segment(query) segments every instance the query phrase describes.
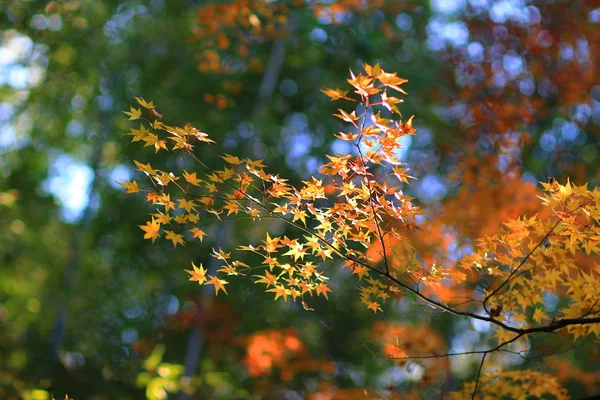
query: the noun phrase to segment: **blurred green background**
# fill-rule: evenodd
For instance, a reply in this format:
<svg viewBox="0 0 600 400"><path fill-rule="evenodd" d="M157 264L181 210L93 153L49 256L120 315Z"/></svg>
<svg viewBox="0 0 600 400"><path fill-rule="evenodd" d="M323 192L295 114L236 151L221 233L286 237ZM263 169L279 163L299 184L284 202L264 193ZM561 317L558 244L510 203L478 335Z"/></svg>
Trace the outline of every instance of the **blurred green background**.
<svg viewBox="0 0 600 400"><path fill-rule="evenodd" d="M485 329L424 312L423 307L401 303L376 316L358 305L356 282L331 268L333 290L329 302L319 301L309 313L299 305L277 301L249 283L230 288L228 297L217 296L190 282L184 270L192 259L210 266L210 247L233 248L268 231L282 233L283 226L238 221L213 228L203 243L175 249L164 241L152 246L139 229L150 211L141 197L126 197L117 182L138 178L133 160L147 160L148 153L122 136L131 126L123 112L137 95L153 101L170 125L189 123L210 134L224 152L263 160L294 183L311 176L329 153L348 151L344 143L333 138L339 124L330 116L337 106L319 91L323 87L344 88L349 67L358 72L363 62L375 63L408 79L406 103L399 107L405 116L416 115L417 136L406 141L403 156L419 179L409 190L419 203L434 211L458 191L461 183L451 178L467 155L483 161L495 154L494 170L498 177L517 165L524 181L545 180L549 177L599 184L600 86L598 62L600 42L600 9L595 1L544 2L519 0L345 1L256 1L208 2L185 0L117 1L4 1L0 6L0 392L0 399L60 399L66 394L75 399L304 398L328 385L349 390L356 388L420 393L423 398L439 398L474 376L476 360L465 359L452 365L452 375L422 387L418 364L402 366L377 358L361 344L377 321L415 324L433 321L447 349L470 349L476 346ZM569 359L586 374L598 370L597 350L581 345ZM595 387L579 385L575 376L563 379L574 395L591 394ZM199 155L209 165L220 165L217 151ZM181 166L179 157L171 154L160 159L166 165ZM506 141L517 140L519 152L503 152ZM302 341L303 352L294 352L288 342ZM260 347L258 359L250 354L251 343ZM292 353L284 364L273 353ZM305 359L305 369L290 359Z"/></svg>

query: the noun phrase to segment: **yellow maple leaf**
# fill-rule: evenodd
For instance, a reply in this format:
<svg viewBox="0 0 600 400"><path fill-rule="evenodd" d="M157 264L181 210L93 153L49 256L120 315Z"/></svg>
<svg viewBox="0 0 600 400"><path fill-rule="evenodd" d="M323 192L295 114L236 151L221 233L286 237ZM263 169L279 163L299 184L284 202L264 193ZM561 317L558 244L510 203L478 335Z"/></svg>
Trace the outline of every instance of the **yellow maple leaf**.
<svg viewBox="0 0 600 400"><path fill-rule="evenodd" d="M124 113L130 117L129 120L136 120L140 118L141 116L141 109L137 108L139 109L132 108L134 107L130 105L130 112L123 111L123 113Z"/></svg>
<svg viewBox="0 0 600 400"><path fill-rule="evenodd" d="M267 237L266 241L263 241L264 245L263 247L266 251L270 253L273 252L277 252L277 249L282 246L279 243L280 239L279 237L271 238L268 232L267 231L266 237Z"/></svg>
<svg viewBox="0 0 600 400"><path fill-rule="evenodd" d="M152 239L153 244L155 240L155 239L159 237L161 235L159 234L160 228L160 223L152 217L152 221L148 221L145 225L139 225L139 226L142 230L146 232L144 236L144 239Z"/></svg>
<svg viewBox="0 0 600 400"><path fill-rule="evenodd" d="M152 168L150 163L146 164L141 163L136 160L134 160L134 162L139 169L139 170L143 172L147 175L149 176L154 175L156 174L156 170L152 169Z"/></svg>
<svg viewBox="0 0 600 400"><path fill-rule="evenodd" d="M120 185L126 189L126 194L130 194L139 192L139 189L136 181L134 180L130 182L126 182L120 183L119 181L119 185Z"/></svg>
<svg viewBox="0 0 600 400"><path fill-rule="evenodd" d="M290 250L282 255L287 256L294 257L294 261L298 260L298 258L299 258L303 260L306 253L308 249L304 248L303 244L297 243L293 244L295 245L290 246Z"/></svg>
<svg viewBox="0 0 600 400"><path fill-rule="evenodd" d="M143 98L139 97L134 97L139 104L143 107L147 109L151 109L155 108L155 106L153 102L147 103Z"/></svg>
<svg viewBox="0 0 600 400"><path fill-rule="evenodd" d="M299 219L301 220L305 227L306 225L306 219L307 213L303 210L298 209L300 208L296 208L294 211L293 223Z"/></svg>
<svg viewBox="0 0 600 400"><path fill-rule="evenodd" d="M542 320L543 319L547 318L545 313L538 307L537 307L534 312L533 316L533 320L540 324Z"/></svg>
<svg viewBox="0 0 600 400"><path fill-rule="evenodd" d="M170 223L171 219L171 216L168 214L164 214L160 212L152 214L153 217L156 217L157 221L161 224L166 224Z"/></svg>
<svg viewBox="0 0 600 400"><path fill-rule="evenodd" d="M321 89L321 93L322 92L326 95L331 98L331 101L337 100L341 98L342 98L350 100L353 100L346 97L348 91L343 91L340 89L332 89L324 88L326 89Z"/></svg>
<svg viewBox="0 0 600 400"><path fill-rule="evenodd" d="M166 236L164 237L168 240L171 240L175 248L178 244L185 245L182 234L178 234L172 231L166 230L165 229Z"/></svg>
<svg viewBox="0 0 600 400"><path fill-rule="evenodd" d="M203 267L202 263L200 263L200 267L197 267L192 261L192 264L193 270L184 270L187 272L191 275L189 280L192 281L197 281L201 286L207 280L206 277L207 270Z"/></svg>
<svg viewBox="0 0 600 400"><path fill-rule="evenodd" d="M179 198L178 201L178 209L184 209L187 211L186 212L190 213L192 209L198 205L193 201L195 200L188 200L184 198Z"/></svg>
<svg viewBox="0 0 600 400"><path fill-rule="evenodd" d="M230 155L226 153L224 154L226 155L219 156L222 158L228 163L235 165L238 165L242 163L244 161L239 158L235 156Z"/></svg>
<svg viewBox="0 0 600 400"><path fill-rule="evenodd" d="M140 129L138 130L134 128L131 128L130 133L126 133L125 135L130 135L134 137L131 139L131 143L143 140L150 132L145 128L143 124L140 124Z"/></svg>
<svg viewBox="0 0 600 400"><path fill-rule="evenodd" d="M199 186L202 181L196 177L196 172L188 173L185 169L183 172L183 176L186 181L191 184L195 186Z"/></svg>

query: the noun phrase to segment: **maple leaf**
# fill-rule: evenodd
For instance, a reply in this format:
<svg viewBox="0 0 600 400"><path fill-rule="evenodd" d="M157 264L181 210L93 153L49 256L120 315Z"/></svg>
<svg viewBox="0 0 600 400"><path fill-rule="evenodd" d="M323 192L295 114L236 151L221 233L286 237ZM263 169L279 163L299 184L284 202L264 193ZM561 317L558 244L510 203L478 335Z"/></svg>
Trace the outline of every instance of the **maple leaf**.
<svg viewBox="0 0 600 400"><path fill-rule="evenodd" d="M136 120L140 118L141 118L141 109L137 108L139 109L132 108L134 107L130 105L130 112L123 111L123 113L124 113L130 117L129 120Z"/></svg>
<svg viewBox="0 0 600 400"><path fill-rule="evenodd" d="M293 223L299 219L301 220L305 227L306 225L306 219L307 213L303 210L298 209L300 208L296 208L294 211Z"/></svg>
<svg viewBox="0 0 600 400"><path fill-rule="evenodd" d="M379 64L377 64L374 66L372 66L366 63L364 63L364 68L366 73L373 78L377 78L382 72L381 68Z"/></svg>
<svg viewBox="0 0 600 400"><path fill-rule="evenodd" d="M333 291L324 283L321 283L317 285L316 286L315 288L318 296L320 294L327 298L328 300L328 292L329 292Z"/></svg>
<svg viewBox="0 0 600 400"><path fill-rule="evenodd" d="M264 262L263 260L263 264L267 264L268 265L270 270L272 271L275 266L279 264L277 258L273 258L269 256L266 256Z"/></svg>
<svg viewBox="0 0 600 400"><path fill-rule="evenodd" d="M346 97L348 91L343 91L340 89L330 89L324 88L326 89L321 89L321 93L322 92L326 95L331 98L332 101L337 100L341 98L351 100L353 100Z"/></svg>
<svg viewBox="0 0 600 400"><path fill-rule="evenodd" d="M143 124L140 124L140 128L139 130L132 128L131 129L130 133L124 134L134 136L131 140L132 144L134 142L145 140L144 139L150 132L145 128Z"/></svg>
<svg viewBox="0 0 600 400"><path fill-rule="evenodd" d="M367 307L367 308L372 310L375 313L377 313L378 310L381 311L380 304L376 302L370 302Z"/></svg>
<svg viewBox="0 0 600 400"><path fill-rule="evenodd" d="M168 240L171 240L175 248L178 244L185 245L185 243L182 235L169 230L165 230L166 236L164 237Z"/></svg>
<svg viewBox="0 0 600 400"><path fill-rule="evenodd" d="M157 204L163 205L165 207L165 211L167 212L171 209L175 207L174 203L170 198L170 194L166 193L163 192L160 196L157 202Z"/></svg>
<svg viewBox="0 0 600 400"><path fill-rule="evenodd" d="M353 268L352 274L356 274L359 276L359 280L363 280L362 279L364 276L369 274L369 272L368 268L362 265L355 265Z"/></svg>
<svg viewBox="0 0 600 400"><path fill-rule="evenodd" d="M218 269L217 272L221 272L226 273L226 274L231 276L232 275L236 276L240 274L239 273L235 267L236 266L230 265L225 265Z"/></svg>
<svg viewBox="0 0 600 400"><path fill-rule="evenodd" d="M134 161L134 162L139 169L141 171L145 173L146 175L151 176L156 174L156 170L152 169L152 168L150 163L146 164L141 163L135 160Z"/></svg>
<svg viewBox="0 0 600 400"><path fill-rule="evenodd" d="M153 206L154 205L157 204L158 201L160 201L161 196L159 193L155 192L148 192L146 196L146 201L151 202Z"/></svg>
<svg viewBox="0 0 600 400"><path fill-rule="evenodd" d="M384 343L384 352L386 356L392 359L399 359L406 358L407 356L406 352L399 346L395 344L391 343ZM379 310L381 311L377 303L372 303L373 307L369 306L375 313Z"/></svg>
<svg viewBox="0 0 600 400"><path fill-rule="evenodd" d="M379 92L378 88L374 87L373 82L373 78L365 76L361 74L357 76L350 70L351 78L346 81L356 88L355 93L356 93L364 97L375 94Z"/></svg>
<svg viewBox="0 0 600 400"><path fill-rule="evenodd" d="M545 313L539 308L539 307L535 309L533 316L533 320L540 324L542 320L547 318Z"/></svg>
<svg viewBox="0 0 600 400"><path fill-rule="evenodd" d="M205 184L207 188L209 191L209 193L213 193L218 191L218 189L216 185L214 183L210 182L205 182Z"/></svg>
<svg viewBox="0 0 600 400"><path fill-rule="evenodd" d="M343 184L343 185L339 194L338 193L338 197L344 196L348 197L356 191L355 184L351 181L348 182Z"/></svg>
<svg viewBox="0 0 600 400"><path fill-rule="evenodd" d="M218 175L218 180L215 181L219 182L223 182L228 180L234 176L235 175L235 171L234 170L227 167L223 167L225 168L221 171L216 171Z"/></svg>
<svg viewBox="0 0 600 400"><path fill-rule="evenodd" d="M238 165L242 163L244 161L239 158L235 156L230 155L226 153L223 156L219 156L224 159L226 162L234 165Z"/></svg>
<svg viewBox="0 0 600 400"><path fill-rule="evenodd" d="M124 182L122 183L118 182L118 184L125 188L127 190L126 193L126 194L130 194L139 192L139 188L136 181L134 180L130 182Z"/></svg>
<svg viewBox="0 0 600 400"><path fill-rule="evenodd" d="M186 213L187 221L192 223L196 223L198 222L200 218L199 214L195 213L188 213L187 215Z"/></svg>
<svg viewBox="0 0 600 400"><path fill-rule="evenodd" d="M341 119L346 122L352 123L355 127L356 125L355 121L359 120L361 117L357 115L356 116L356 111L353 111L349 114L343 110L339 109L337 110L341 113L339 114L332 114L335 116Z"/></svg>
<svg viewBox="0 0 600 400"><path fill-rule="evenodd" d="M247 209L247 213L253 218L253 220L256 218L260 218L260 212L259 210L255 208L250 207Z"/></svg>
<svg viewBox="0 0 600 400"><path fill-rule="evenodd" d="M235 202L227 202L225 206L222 207L223 209L228 211L227 214L228 216L232 214L238 215L236 214L238 214L240 210L239 205Z"/></svg>
<svg viewBox="0 0 600 400"><path fill-rule="evenodd" d="M139 97L134 97L139 104L143 107L147 109L151 109L155 108L155 106L153 102L147 103L143 98Z"/></svg>
<svg viewBox="0 0 600 400"><path fill-rule="evenodd" d="M188 213L197 206L194 200L188 200L184 198L179 198L178 201L178 209L185 209Z"/></svg>
<svg viewBox="0 0 600 400"><path fill-rule="evenodd" d="M273 288L266 291L269 292L274 292L275 294L275 300L279 299L278 298L283 296L285 302L287 302L287 297L290 293L289 289L287 289L283 286L282 285L278 285Z"/></svg>
<svg viewBox="0 0 600 400"><path fill-rule="evenodd" d="M334 135L336 137L342 140L347 141L353 141L357 139L359 135L358 133L354 134L352 133L338 132L338 133Z"/></svg>
<svg viewBox="0 0 600 400"><path fill-rule="evenodd" d="M267 285L267 287L274 285L277 282L278 278L274 275L269 272L270 271L265 271L265 276L258 275L254 276L257 277L262 278L254 282L257 283L263 283Z"/></svg>
<svg viewBox="0 0 600 400"><path fill-rule="evenodd" d="M183 176L185 180L186 181L191 184L195 186L199 186L202 181L196 177L196 172L188 173L185 169L183 172Z"/></svg>
<svg viewBox="0 0 600 400"><path fill-rule="evenodd" d="M166 186L171 182L177 181L177 180L181 178L176 176L171 172L167 173L166 172L157 170L157 173L153 177L156 182L162 186Z"/></svg>
<svg viewBox="0 0 600 400"><path fill-rule="evenodd" d="M218 278L219 277L209 275L209 279L206 284L210 284L214 285L215 289L215 294L218 295L220 289L221 290L227 294L227 292L224 285L230 283L226 281Z"/></svg>
<svg viewBox="0 0 600 400"><path fill-rule="evenodd" d="M159 234L160 228L160 223L153 218L152 217L152 221L148 221L145 225L139 225L140 228L146 232L144 236L144 239L152 239L153 244L155 240L155 239L159 237L161 235Z"/></svg>
<svg viewBox="0 0 600 400"><path fill-rule="evenodd" d="M390 111L400 114L400 112L397 107L396 104L403 102L403 100L393 97L389 97L388 98L386 90L381 96L381 100L384 107L388 109Z"/></svg>
<svg viewBox="0 0 600 400"><path fill-rule="evenodd" d="M192 264L193 270L184 270L187 272L191 275L189 280L192 281L197 281L201 286L207 280L206 277L207 270L203 267L202 263L200 263L200 267L197 267L192 261Z"/></svg>
<svg viewBox="0 0 600 400"><path fill-rule="evenodd" d="M164 214L160 212L159 213L155 213L151 215L154 217L156 217L156 220L161 224L166 224L170 223L171 219L171 216L168 214Z"/></svg>
<svg viewBox="0 0 600 400"><path fill-rule="evenodd" d="M142 140L146 143L143 147L154 146L155 150L156 154L160 149L168 150L165 140L159 138L158 135L152 134L151 133L142 138Z"/></svg>
<svg viewBox="0 0 600 400"><path fill-rule="evenodd" d="M266 164L265 166L263 163L264 160L252 160L247 158L243 160L246 162L246 163L248 167L251 167L255 169L259 169L266 168Z"/></svg>
<svg viewBox="0 0 600 400"><path fill-rule="evenodd" d="M173 219L176 223L180 224L184 224L187 223L187 215L185 214L178 214L180 215L176 215Z"/></svg>
<svg viewBox="0 0 600 400"><path fill-rule="evenodd" d="M194 227L189 230L193 235L193 238L200 238L198 239L202 242L203 241L203 237L207 234L204 231L198 228Z"/></svg>
<svg viewBox="0 0 600 400"><path fill-rule="evenodd" d="M395 73L386 73L382 71L381 75L377 79L383 84L403 94L407 94L403 89L398 86L408 82L408 80L401 78L397 77Z"/></svg>
<svg viewBox="0 0 600 400"><path fill-rule="evenodd" d="M231 254L232 253L224 253L222 249L218 248L220 249L218 251L213 248L212 250L212 254L211 255L215 258L219 260L225 261L225 260L230 258Z"/></svg>
<svg viewBox="0 0 600 400"><path fill-rule="evenodd" d="M303 260L306 253L308 249L304 248L303 244L297 243L296 243L292 246L291 246L289 251L282 255L287 256L294 257L294 261L295 261L299 258Z"/></svg>
<svg viewBox="0 0 600 400"><path fill-rule="evenodd" d="M267 239L267 240L263 242L265 251L270 252L268 253L275 252L276 252L279 247L281 247L280 243L279 245L280 238L277 237L273 238L270 237L268 232L266 233Z"/></svg>

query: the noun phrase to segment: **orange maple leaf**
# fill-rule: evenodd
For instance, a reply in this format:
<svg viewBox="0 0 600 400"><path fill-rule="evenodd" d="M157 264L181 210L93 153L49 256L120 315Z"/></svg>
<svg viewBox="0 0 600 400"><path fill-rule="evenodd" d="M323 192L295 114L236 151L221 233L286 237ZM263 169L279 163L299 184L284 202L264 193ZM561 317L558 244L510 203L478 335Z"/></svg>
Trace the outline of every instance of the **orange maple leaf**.
<svg viewBox="0 0 600 400"><path fill-rule="evenodd" d="M316 285L316 290L318 295L320 294L327 298L328 300L328 292L329 292L333 291L324 283L320 283L322 284Z"/></svg>
<svg viewBox="0 0 600 400"><path fill-rule="evenodd" d="M254 283L263 283L267 285L267 287L268 287L275 284L278 278L274 275L272 274L268 271L266 271L266 273L264 277L260 275L256 275L256 277L262 278L258 280Z"/></svg>
<svg viewBox="0 0 600 400"><path fill-rule="evenodd" d="M198 239L202 242L203 241L203 237L207 234L204 231L198 228L194 227L189 230L193 234L193 238L200 238Z"/></svg>
<svg viewBox="0 0 600 400"><path fill-rule="evenodd" d="M207 282L207 284L211 284L214 285L216 294L218 294L219 290L223 290L227 295L227 292L224 286L230 282L220 279L217 278L219 277L209 275L209 279L210 278Z"/></svg>
<svg viewBox="0 0 600 400"><path fill-rule="evenodd" d="M274 292L275 294L275 300L279 299L278 298L283 296L285 302L286 301L287 303L287 298L289 294L289 289L287 289L283 286L282 285L278 285L274 288L272 289L266 291L268 292Z"/></svg>
<svg viewBox="0 0 600 400"><path fill-rule="evenodd" d="M376 302L370 302L367 307L367 308L372 310L375 313L377 313L378 310L381 311L380 304Z"/></svg>

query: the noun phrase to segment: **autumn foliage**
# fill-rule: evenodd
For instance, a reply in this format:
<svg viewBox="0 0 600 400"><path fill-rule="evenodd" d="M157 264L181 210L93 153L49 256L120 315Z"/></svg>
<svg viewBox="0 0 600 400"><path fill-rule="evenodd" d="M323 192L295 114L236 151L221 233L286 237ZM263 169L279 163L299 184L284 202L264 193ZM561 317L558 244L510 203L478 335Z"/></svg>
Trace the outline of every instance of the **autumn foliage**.
<svg viewBox="0 0 600 400"><path fill-rule="evenodd" d="M328 271L334 266L347 270L359 281L357 299L375 314L383 311L385 303L409 299L433 310L490 326L489 344L479 350L462 353L448 353L443 340L426 326L413 327L378 324L371 339L381 345L381 355L401 363L416 362L423 368L424 383L442 379L452 356L477 356L480 364L475 380L454 397L496 398L498 393L515 398L526 392L530 398L541 398L548 394L567 399L557 380L534 371L504 369L502 359L506 353L522 356L532 336L553 333L573 340L592 335L600 338L599 297L600 264L593 263L582 266L579 259L600 254L600 191L571 183L541 182L542 192L532 184L522 184L517 172L494 178L492 171L478 171L514 191L503 200L497 195L495 186L474 178L467 165L456 178L465 180L464 188L439 212L426 216L406 193L412 178L408 166L398 160L400 137L418 134L412 125L413 117L403 117L400 111L404 98L406 80L377 66L365 64L363 73L350 72L349 89L323 89L325 95L343 104L335 115L344 125L334 136L352 145L349 154L330 154L317 174L296 187L261 161L224 154L222 169L210 169L196 149L216 145L209 135L187 124L182 127L167 125L152 103L136 97L139 106L126 112L132 121L141 121L139 128L131 128L132 142L139 142L157 152L181 152L191 159L197 169L176 171L156 169L150 162L135 161L139 170L149 178L150 188L141 188L136 181L122 183L129 193L143 192L155 210L140 228L152 243L161 236L176 247L208 239L212 224L234 218L250 218L257 224L274 219L293 227L293 235L278 236L265 232L262 242L241 244L236 251L251 253L256 262L250 265L237 259L232 251L214 247L211 254L220 264L214 271L192 261L188 271L189 280L226 294L245 280L273 295L276 301L297 301L307 310L313 310L314 297L328 298L333 291ZM252 376L264 375L304 350L294 333L272 332L259 333L249 339L246 362ZM480 207L491 207L499 219L488 224L479 223L478 215L488 213ZM561 300L554 309L545 305L544 299L549 293ZM468 202L472 192L479 192L481 205Z"/></svg>

